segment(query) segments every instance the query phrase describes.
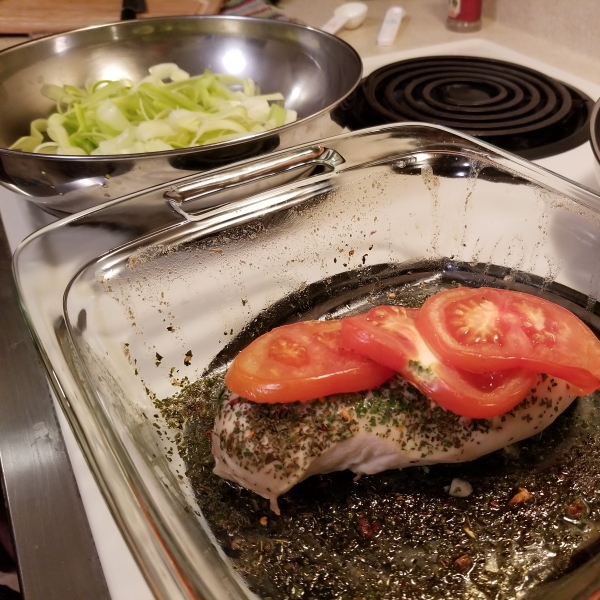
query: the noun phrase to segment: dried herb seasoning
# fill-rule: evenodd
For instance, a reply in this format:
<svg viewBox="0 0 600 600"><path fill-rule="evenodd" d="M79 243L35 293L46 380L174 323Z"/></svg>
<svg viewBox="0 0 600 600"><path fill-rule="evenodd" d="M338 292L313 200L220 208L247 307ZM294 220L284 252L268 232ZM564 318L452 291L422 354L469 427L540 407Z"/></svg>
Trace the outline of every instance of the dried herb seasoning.
<svg viewBox="0 0 600 600"><path fill-rule="evenodd" d="M271 513L264 499L214 475L209 436L217 409L230 399L220 377L216 376L185 384L178 395L156 403L172 428L181 428L180 451L188 467L187 475L196 493L198 504L224 551L255 593L265 599L365 599L478 598L510 598L568 571L582 553L593 552L600 535L600 435L596 413L600 405L596 395L580 399L551 427L505 451L499 451L470 463L391 471L357 480L348 472L313 477L299 484L280 499L281 516ZM393 422L393 411L377 395L357 401L356 411L372 411L374 419ZM456 476L469 482L475 491L467 498L450 497L447 487ZM341 437L351 421L338 414L333 419ZM273 426L282 408L264 404ZM526 503L510 502L523 488L532 496ZM284 417L295 420L301 417L289 407ZM451 427L446 438L454 444ZM444 418L433 410L431 419Z"/></svg>

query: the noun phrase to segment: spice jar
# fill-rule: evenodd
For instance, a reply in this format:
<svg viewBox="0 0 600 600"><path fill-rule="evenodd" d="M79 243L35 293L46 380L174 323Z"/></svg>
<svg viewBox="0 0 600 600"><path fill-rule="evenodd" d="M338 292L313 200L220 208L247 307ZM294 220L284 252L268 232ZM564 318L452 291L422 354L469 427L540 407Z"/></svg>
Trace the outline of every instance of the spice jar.
<svg viewBox="0 0 600 600"><path fill-rule="evenodd" d="M447 27L453 31L466 32L478 31L481 27L482 22L481 17L482 0L448 0L448 6Z"/></svg>

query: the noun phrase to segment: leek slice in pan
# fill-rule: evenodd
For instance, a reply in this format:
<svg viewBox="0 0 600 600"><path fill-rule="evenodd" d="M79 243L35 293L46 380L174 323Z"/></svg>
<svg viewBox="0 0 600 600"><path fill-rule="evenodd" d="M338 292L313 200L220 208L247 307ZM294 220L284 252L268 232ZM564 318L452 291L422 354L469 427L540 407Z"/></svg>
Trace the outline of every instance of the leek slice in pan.
<svg viewBox="0 0 600 600"><path fill-rule="evenodd" d="M141 153L180 149L225 141L270 130L297 120L296 112L283 107L284 98L281 92L261 95L254 81L207 70L202 75L192 76L173 63L163 63L150 67L148 76L136 83L129 80L88 82L85 87L46 85L42 87L42 94L56 103L56 110L47 118L38 118L31 122L29 135L21 137L9 149L36 153L69 155L104 155Z"/></svg>

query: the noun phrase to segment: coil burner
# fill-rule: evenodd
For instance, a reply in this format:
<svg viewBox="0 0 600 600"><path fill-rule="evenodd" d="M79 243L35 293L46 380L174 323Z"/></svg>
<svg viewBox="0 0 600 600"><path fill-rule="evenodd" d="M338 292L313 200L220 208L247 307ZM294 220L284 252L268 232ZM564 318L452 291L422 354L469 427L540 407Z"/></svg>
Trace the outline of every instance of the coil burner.
<svg viewBox="0 0 600 600"><path fill-rule="evenodd" d="M352 130L395 122L418 121L441 125L456 129L530 160L543 158L564 152L589 141L589 121L594 102L590 97L568 85L527 67L499 60L468 56L444 56L418 58L393 63L382 67L363 79L353 94L336 109L334 117L339 124Z"/></svg>

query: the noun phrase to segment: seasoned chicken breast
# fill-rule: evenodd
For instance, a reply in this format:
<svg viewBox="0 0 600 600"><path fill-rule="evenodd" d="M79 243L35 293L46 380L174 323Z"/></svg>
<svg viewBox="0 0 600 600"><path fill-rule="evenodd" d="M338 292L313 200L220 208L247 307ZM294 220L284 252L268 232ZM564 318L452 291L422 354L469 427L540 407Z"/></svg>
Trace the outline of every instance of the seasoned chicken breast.
<svg viewBox="0 0 600 600"><path fill-rule="evenodd" d="M299 482L313 475L348 469L359 476L412 466L469 461L536 434L552 423L577 397L567 382L541 374L528 396L510 412L492 419L466 419L436 405L399 376L377 389L363 394L340 394L310 402L262 404L244 400L233 394L227 396L218 410L212 434L212 452L216 461L215 474L239 484L270 500L272 510L279 514L277 499Z"/></svg>

